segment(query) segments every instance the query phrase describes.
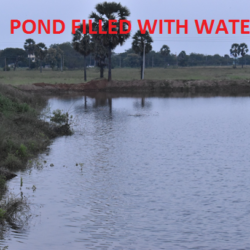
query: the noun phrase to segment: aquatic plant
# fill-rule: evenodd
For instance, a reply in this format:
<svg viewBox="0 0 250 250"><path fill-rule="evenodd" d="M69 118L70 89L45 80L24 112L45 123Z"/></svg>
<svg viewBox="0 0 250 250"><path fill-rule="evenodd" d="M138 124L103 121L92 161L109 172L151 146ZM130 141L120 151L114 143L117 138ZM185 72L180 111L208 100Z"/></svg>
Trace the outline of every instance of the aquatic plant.
<svg viewBox="0 0 250 250"><path fill-rule="evenodd" d="M27 220L31 217L27 214L30 209L30 208L28 204L27 198L23 197L22 192L21 191L21 197L17 197L20 195L15 195L11 193L1 201L0 206L0 212L1 224L10 224L14 225L15 224L21 227L27 223Z"/></svg>
<svg viewBox="0 0 250 250"><path fill-rule="evenodd" d="M2 249L0 246L0 250L7 250L8 248L8 246L4 246Z"/></svg>
<svg viewBox="0 0 250 250"><path fill-rule="evenodd" d="M53 111L53 115L50 120L51 121L57 123L61 125L64 124L68 124L69 120L69 116L68 113L62 113L62 110L56 109L58 110Z"/></svg>
<svg viewBox="0 0 250 250"><path fill-rule="evenodd" d="M5 210L1 208L0 209L0 219L1 221L4 217L6 213L6 210Z"/></svg>

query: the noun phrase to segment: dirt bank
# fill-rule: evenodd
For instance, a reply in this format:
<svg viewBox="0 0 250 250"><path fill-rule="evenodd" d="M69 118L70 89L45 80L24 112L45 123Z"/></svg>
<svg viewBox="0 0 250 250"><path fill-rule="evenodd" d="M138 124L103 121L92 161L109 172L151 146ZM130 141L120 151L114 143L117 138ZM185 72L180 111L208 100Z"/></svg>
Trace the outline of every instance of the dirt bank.
<svg viewBox="0 0 250 250"><path fill-rule="evenodd" d="M250 80L246 79L242 80L179 80L143 80L121 81L111 81L109 82L105 79L97 79L86 83L72 84L66 84L62 83L58 84L36 83L29 85L23 85L19 86L20 89L28 91L41 92L52 92L56 93L61 92L75 91L80 92L88 92L92 91L99 92L97 91L118 92L181 92L185 91L190 92L209 92L213 91L232 92L232 91L239 92L250 92Z"/></svg>

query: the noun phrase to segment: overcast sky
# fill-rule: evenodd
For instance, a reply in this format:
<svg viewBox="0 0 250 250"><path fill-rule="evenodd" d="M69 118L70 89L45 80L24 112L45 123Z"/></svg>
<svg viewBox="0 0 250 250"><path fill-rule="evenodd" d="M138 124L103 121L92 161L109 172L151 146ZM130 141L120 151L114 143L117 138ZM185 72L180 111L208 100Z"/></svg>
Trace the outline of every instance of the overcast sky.
<svg viewBox="0 0 250 250"><path fill-rule="evenodd" d="M237 24L237 33L232 35L232 25L228 23L228 19L250 19L250 4L249 0L211 0L207 1L203 0L128 0L118 1L130 10L131 14L129 18L132 24L132 31L131 36L122 47L117 47L114 51L118 53L131 48L132 36L138 29L137 19L141 19L143 23L146 18L153 22L154 19L179 19L184 25L184 19L187 19L189 23L189 31L186 35L182 32L178 35L175 31L175 25L173 25L174 34L167 35L167 23L163 27L163 35L158 34L158 25L154 35L152 35L154 41L153 49L158 52L163 44L167 44L170 48L172 53L178 53L184 49L188 55L193 52L207 54L219 54L221 55L228 54L232 43L240 43L245 42L250 46L250 34L240 34L240 24ZM9 47L14 47L23 48L24 41L28 38L34 39L36 43L43 42L48 46L53 43L59 43L71 41L72 37L71 32L71 23L72 19L88 19L89 14L93 11L96 4L104 1L90 0L45 0L41 1L27 0L9 0L1 3L0 16L0 50ZM43 32L39 35L37 31L33 34L29 35L23 33L21 29L15 31L15 34L10 34L10 19L18 19L22 22L27 19L31 19L37 22L38 19L47 20L60 19L64 21L66 28L63 34L54 35L52 34L46 34ZM204 19L208 20L215 19L215 26L211 35L203 34L198 36L194 21L196 19L200 20ZM227 25L229 33L227 35L222 32L215 36L215 29L220 19L224 19ZM250 32L250 27L245 29Z"/></svg>

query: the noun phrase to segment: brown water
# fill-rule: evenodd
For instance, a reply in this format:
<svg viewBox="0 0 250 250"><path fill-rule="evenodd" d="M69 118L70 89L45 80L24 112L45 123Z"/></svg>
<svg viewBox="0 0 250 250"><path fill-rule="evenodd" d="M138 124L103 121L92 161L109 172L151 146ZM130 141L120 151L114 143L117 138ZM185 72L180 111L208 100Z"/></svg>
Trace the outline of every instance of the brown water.
<svg viewBox="0 0 250 250"><path fill-rule="evenodd" d="M87 98L86 104L84 97L66 98L51 98L49 102L52 111L58 108L71 112L75 119L75 135L54 140L49 151L39 157L40 162L46 161L41 168L20 172L19 177L9 181L9 189L15 193L20 192L20 175L24 181L23 194L28 197L33 215L25 229L11 229L1 242L1 246L9 245L9 249L27 250L54 249L62 250L75 249L213 249L250 249L250 101L250 97L176 98L123 98L103 99ZM31 189L33 185L37 186L35 192ZM49 167L52 162L55 167Z"/></svg>

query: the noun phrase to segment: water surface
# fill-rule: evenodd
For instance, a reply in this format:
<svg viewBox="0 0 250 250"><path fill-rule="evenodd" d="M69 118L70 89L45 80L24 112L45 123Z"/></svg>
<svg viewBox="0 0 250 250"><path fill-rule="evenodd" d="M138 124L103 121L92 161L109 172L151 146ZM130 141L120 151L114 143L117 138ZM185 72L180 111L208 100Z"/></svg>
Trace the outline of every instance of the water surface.
<svg viewBox="0 0 250 250"><path fill-rule="evenodd" d="M63 250L74 249L231 249L250 249L250 153L250 97L170 98L103 98L65 97L49 99L50 110L61 109L68 112L74 116L74 135L55 139L49 150L38 157L43 167L20 172L18 177L9 182L9 189L16 193L20 192L20 175L24 183L22 190L31 203L32 217L26 230L11 230L1 242L1 246L8 245L10 249L28 250L53 249ZM37 186L35 192L31 189L33 185Z"/></svg>

